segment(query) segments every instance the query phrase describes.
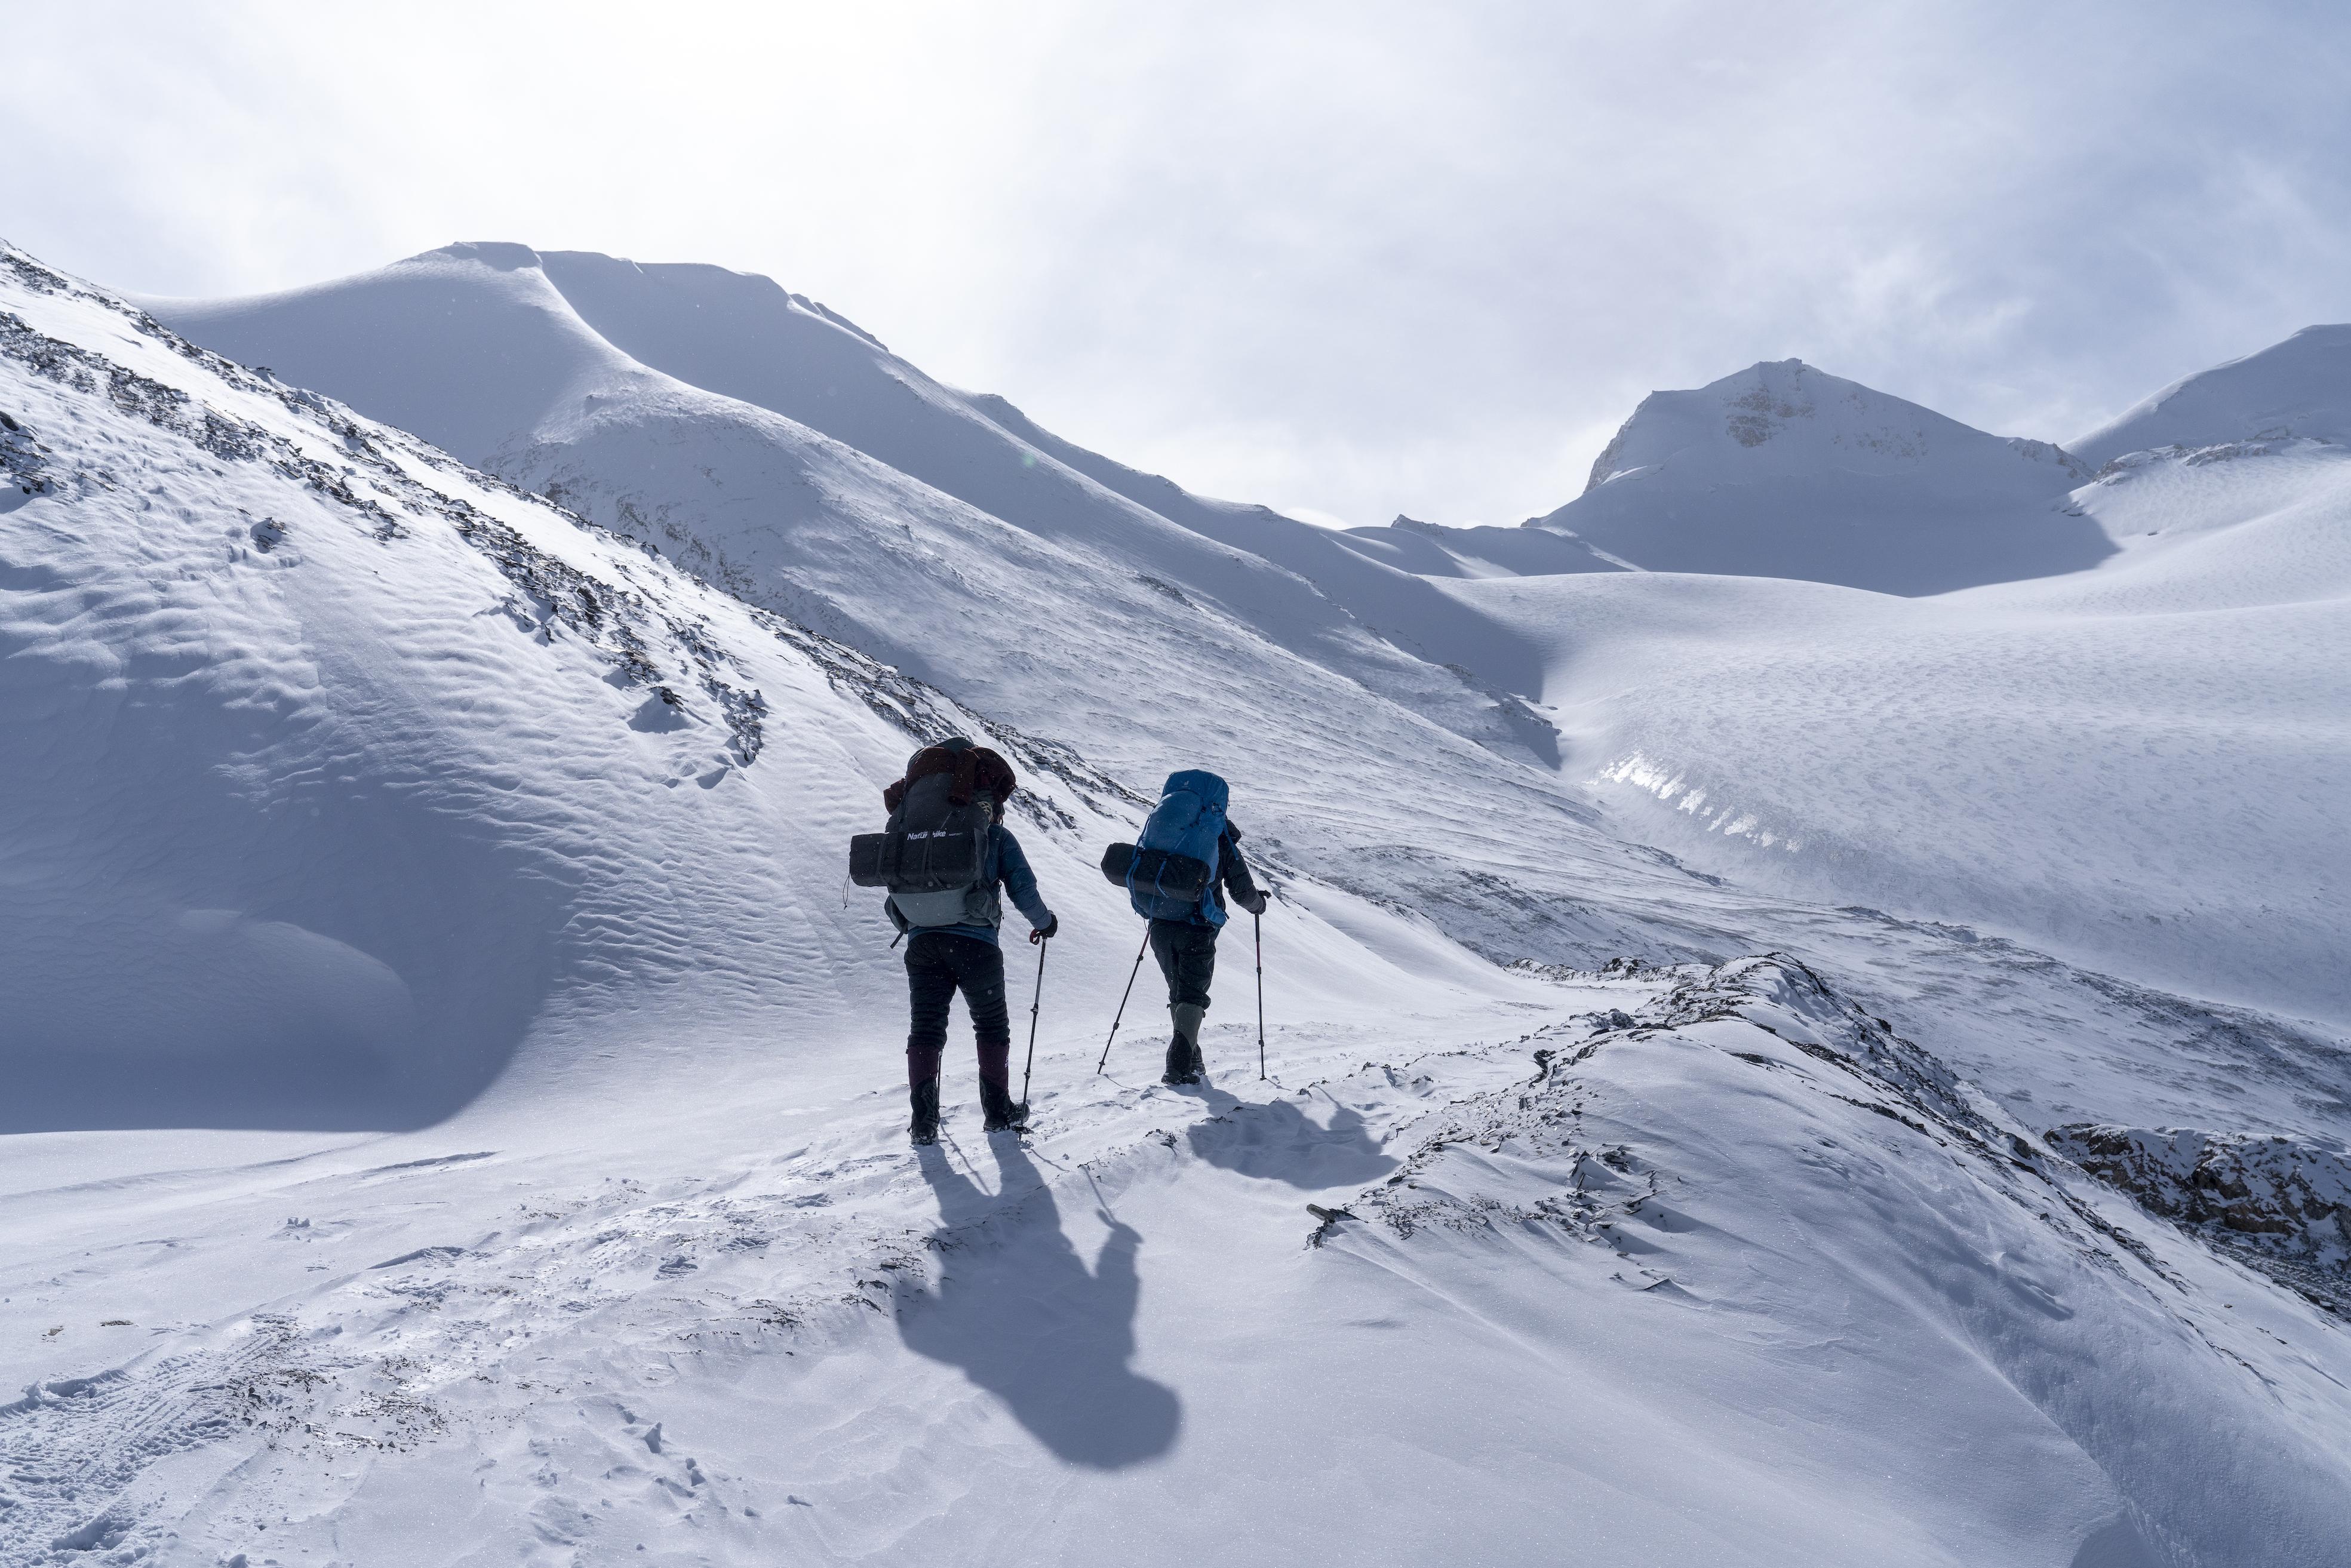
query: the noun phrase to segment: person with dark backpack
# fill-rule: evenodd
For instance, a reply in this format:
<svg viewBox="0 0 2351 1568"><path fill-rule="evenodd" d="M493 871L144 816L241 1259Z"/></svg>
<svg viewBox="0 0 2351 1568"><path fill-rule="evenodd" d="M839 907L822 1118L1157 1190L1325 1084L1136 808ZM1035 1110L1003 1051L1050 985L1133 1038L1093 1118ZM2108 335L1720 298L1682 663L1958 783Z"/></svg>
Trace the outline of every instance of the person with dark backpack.
<svg viewBox="0 0 2351 1568"><path fill-rule="evenodd" d="M1172 1085L1198 1083L1206 1067L1197 1038L1210 1000L1218 933L1228 918L1224 895L1256 916L1268 906L1239 849L1240 831L1228 820L1228 785L1213 773L1194 769L1172 773L1130 856L1122 874L1134 909L1149 921L1148 942L1167 983L1173 1028L1163 1082Z"/></svg>
<svg viewBox="0 0 2351 1568"><path fill-rule="evenodd" d="M936 1143L940 1116L940 1076L953 998L961 990L975 1030L985 1130L1016 1129L1027 1122L1027 1106L1011 1101L1008 1079L1010 1032L1004 965L997 939L1003 911L998 893L1008 894L1031 925L1030 942L1041 943L1058 934L1058 918L1044 903L1019 841L1001 823L1002 810L1016 784L1012 768L998 753L956 736L914 753L904 777L883 791L891 814L885 832L852 841L852 880L892 888L884 907L900 934L906 936L911 1020L907 1046L912 1139L918 1145Z"/></svg>

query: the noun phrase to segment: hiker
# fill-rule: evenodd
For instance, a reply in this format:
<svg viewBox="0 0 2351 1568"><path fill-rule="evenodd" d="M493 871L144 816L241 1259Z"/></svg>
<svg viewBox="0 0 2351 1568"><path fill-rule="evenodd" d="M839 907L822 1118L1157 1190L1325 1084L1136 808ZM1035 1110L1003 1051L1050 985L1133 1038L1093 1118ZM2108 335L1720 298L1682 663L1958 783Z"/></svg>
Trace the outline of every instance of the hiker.
<svg viewBox="0 0 2351 1568"><path fill-rule="evenodd" d="M1209 874L1196 899L1177 900L1128 877L1133 905L1149 919L1149 945L1167 982L1173 1030L1163 1082L1173 1086L1198 1082L1206 1066L1197 1038L1209 1001L1218 932L1227 920L1225 894L1253 915L1261 915L1268 904L1238 848L1239 831L1227 818L1229 789L1222 778L1198 769L1171 774L1135 847L1138 861L1150 850L1206 863Z"/></svg>
<svg viewBox="0 0 2351 1568"><path fill-rule="evenodd" d="M1016 837L1001 824L1002 809L1016 783L1011 767L997 753L957 736L919 751L909 760L906 776L883 791L893 834L985 830L977 881L941 891L892 892L884 905L901 935L909 935L905 961L912 1012L906 1058L912 1112L909 1132L916 1145L936 1143L940 1112L940 1074L953 997L960 988L975 1030L985 1129L993 1133L1024 1124L1028 1107L1012 1102L1008 1082L1009 1025L1003 957L997 943L1003 891L1030 923L1029 941L1041 944L1058 933L1058 918L1041 900L1033 873Z"/></svg>

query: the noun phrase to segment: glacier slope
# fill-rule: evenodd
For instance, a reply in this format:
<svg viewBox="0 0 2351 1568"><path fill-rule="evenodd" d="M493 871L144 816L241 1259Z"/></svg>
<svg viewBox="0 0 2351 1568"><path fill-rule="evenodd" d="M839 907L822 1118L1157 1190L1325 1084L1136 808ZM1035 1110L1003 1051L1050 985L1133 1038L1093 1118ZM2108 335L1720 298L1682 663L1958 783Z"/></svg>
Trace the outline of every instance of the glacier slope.
<svg viewBox="0 0 2351 1568"><path fill-rule="evenodd" d="M2351 998L2335 952L2351 922L2351 862L2337 831L2351 747L2351 451L2306 441L2151 455L2118 463L2074 500L2111 538L2116 553L2095 570L1904 601L1822 584L1676 576L1459 580L1446 589L1549 646L1539 701L1565 734L1569 769L1593 781L1625 833L1743 884L1979 926L2151 985L2343 1024Z"/></svg>

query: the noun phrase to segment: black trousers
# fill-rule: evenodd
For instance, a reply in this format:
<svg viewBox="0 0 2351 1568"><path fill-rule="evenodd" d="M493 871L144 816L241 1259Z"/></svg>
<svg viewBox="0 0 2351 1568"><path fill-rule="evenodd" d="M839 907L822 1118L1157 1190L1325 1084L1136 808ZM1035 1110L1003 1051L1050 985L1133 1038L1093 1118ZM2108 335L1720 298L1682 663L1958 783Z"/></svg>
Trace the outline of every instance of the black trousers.
<svg viewBox="0 0 2351 1568"><path fill-rule="evenodd" d="M938 933L920 933L909 941L904 960L909 980L911 1020L907 1047L908 1082L916 1086L940 1076L953 998L960 988L974 1025L980 1079L1000 1089L1008 1087L1009 1024L1004 965L1000 950L994 944L971 937Z"/></svg>
<svg viewBox="0 0 2351 1568"><path fill-rule="evenodd" d="M1149 925L1149 943L1167 984L1170 1006L1196 1005L1205 1009L1210 1003L1209 992L1215 964L1218 928L1192 923L1154 919Z"/></svg>

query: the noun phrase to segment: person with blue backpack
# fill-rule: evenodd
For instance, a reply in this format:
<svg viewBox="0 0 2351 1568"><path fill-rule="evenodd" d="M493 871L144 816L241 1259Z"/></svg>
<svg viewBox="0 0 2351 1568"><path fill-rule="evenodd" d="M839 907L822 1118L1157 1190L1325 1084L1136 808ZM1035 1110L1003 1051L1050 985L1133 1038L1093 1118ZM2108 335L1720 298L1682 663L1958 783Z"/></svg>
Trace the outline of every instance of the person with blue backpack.
<svg viewBox="0 0 2351 1568"><path fill-rule="evenodd" d="M1197 1038L1209 1001L1218 935L1228 917L1225 896L1256 916L1268 906L1239 849L1240 831L1228 819L1229 788L1221 777L1189 768L1171 774L1127 861L1123 877L1134 909L1149 921L1148 943L1168 986L1173 1029L1163 1082L1174 1086L1199 1082L1206 1067Z"/></svg>
<svg viewBox="0 0 2351 1568"><path fill-rule="evenodd" d="M1001 824L1002 810L1017 783L1012 769L998 753L956 736L914 753L904 777L883 791L890 820L886 831L852 841L852 880L892 888L884 908L900 935L909 936L904 962L909 984L911 1022L906 1050L911 1106L910 1135L917 1146L936 1143L940 1119L940 1077L953 998L960 989L974 1025L986 1132L1023 1128L1029 1107L1012 1101L1008 1084L1009 1022L1004 965L997 936L1002 917L1000 893L1008 895L1030 924L1029 941L1040 945L1059 933L1058 918L1045 904L1019 841ZM861 844L876 861L862 863Z"/></svg>

